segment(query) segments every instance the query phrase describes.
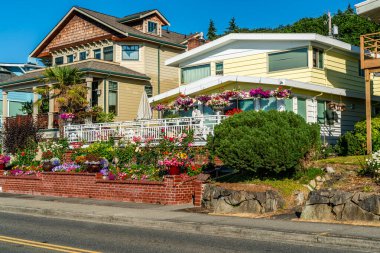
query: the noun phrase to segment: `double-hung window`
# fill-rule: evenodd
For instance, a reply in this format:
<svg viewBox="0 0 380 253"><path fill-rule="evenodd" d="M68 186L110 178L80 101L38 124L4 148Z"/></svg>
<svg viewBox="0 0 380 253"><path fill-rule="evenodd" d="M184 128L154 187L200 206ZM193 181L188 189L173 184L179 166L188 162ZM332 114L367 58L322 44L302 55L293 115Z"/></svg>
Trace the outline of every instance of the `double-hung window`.
<svg viewBox="0 0 380 253"><path fill-rule="evenodd" d="M106 61L113 61L113 46L111 46L103 48L103 59Z"/></svg>
<svg viewBox="0 0 380 253"><path fill-rule="evenodd" d="M316 68L323 69L324 67L324 51L320 49L316 48L313 48L313 67Z"/></svg>
<svg viewBox="0 0 380 253"><path fill-rule="evenodd" d="M158 27L157 23L150 21L148 21L148 32L150 33L157 34L158 32L157 26Z"/></svg>
<svg viewBox="0 0 380 253"><path fill-rule="evenodd" d="M108 93L108 112L110 113L114 113L116 116L118 112L118 83L116 82L111 81L109 82Z"/></svg>
<svg viewBox="0 0 380 253"><path fill-rule="evenodd" d="M122 46L122 60L139 60L139 46L137 45L126 45Z"/></svg>
<svg viewBox="0 0 380 253"><path fill-rule="evenodd" d="M93 51L95 60L96 59L101 59L101 49L96 49L94 50Z"/></svg>
<svg viewBox="0 0 380 253"><path fill-rule="evenodd" d="M268 55L268 60L269 64L268 68L269 72L284 70L299 68L308 67L308 48L298 48L300 49L296 49L283 52L276 53L272 53Z"/></svg>
<svg viewBox="0 0 380 253"><path fill-rule="evenodd" d="M67 58L67 63L73 63L74 61L74 55L68 55Z"/></svg>
<svg viewBox="0 0 380 253"><path fill-rule="evenodd" d="M64 63L64 59L62 55L61 57L56 57L55 60L55 65L62 65Z"/></svg>

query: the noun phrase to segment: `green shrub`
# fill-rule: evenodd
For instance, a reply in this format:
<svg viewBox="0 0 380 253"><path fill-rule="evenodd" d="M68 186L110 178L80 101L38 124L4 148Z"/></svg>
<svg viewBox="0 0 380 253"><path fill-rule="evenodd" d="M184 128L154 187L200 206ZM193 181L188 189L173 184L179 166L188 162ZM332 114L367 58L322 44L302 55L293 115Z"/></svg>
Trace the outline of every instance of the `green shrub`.
<svg viewBox="0 0 380 253"><path fill-rule="evenodd" d="M336 149L339 155L347 156L348 155L362 155L366 153L366 121L361 121L356 123L352 132L347 132L341 136L336 145ZM373 150L380 150L380 117L372 118L372 142Z"/></svg>
<svg viewBox="0 0 380 253"><path fill-rule="evenodd" d="M291 112L278 112L273 110L268 112L259 111L261 112L250 111L235 115L225 120L219 125L215 127L215 136L208 139L208 149L223 161L225 165L243 172L250 172L257 176L261 177L286 176L293 175L303 159L320 145L320 130L317 124L308 125L302 117Z"/></svg>

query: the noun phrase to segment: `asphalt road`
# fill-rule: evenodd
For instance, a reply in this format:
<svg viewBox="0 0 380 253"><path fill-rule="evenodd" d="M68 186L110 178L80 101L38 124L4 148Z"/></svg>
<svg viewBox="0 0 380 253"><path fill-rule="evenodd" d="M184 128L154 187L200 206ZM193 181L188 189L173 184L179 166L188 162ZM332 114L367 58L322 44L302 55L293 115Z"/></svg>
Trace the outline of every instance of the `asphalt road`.
<svg viewBox="0 0 380 253"><path fill-rule="evenodd" d="M137 253L156 252L175 253L200 252L204 253L215 252L249 252L253 253L270 252L312 253L321 252L341 253L358 252L345 249L320 248L314 245L294 245L276 242L267 242L207 235L184 233L179 233L167 231L123 226L58 219L3 213L0 212L0 252L11 253L15 252L30 253L39 252L39 253L50 252L130 252Z"/></svg>

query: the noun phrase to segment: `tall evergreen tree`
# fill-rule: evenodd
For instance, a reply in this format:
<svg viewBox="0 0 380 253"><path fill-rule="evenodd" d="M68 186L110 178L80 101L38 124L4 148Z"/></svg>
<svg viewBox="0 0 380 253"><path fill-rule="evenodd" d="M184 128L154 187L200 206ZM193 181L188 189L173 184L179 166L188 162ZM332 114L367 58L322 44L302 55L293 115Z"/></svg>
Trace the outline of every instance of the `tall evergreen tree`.
<svg viewBox="0 0 380 253"><path fill-rule="evenodd" d="M211 18L210 21L209 26L207 34L207 38L212 41L213 40L217 39L218 35L217 37L217 29L216 29L214 21Z"/></svg>
<svg viewBox="0 0 380 253"><path fill-rule="evenodd" d="M236 21L235 17L232 17L230 21L229 22L229 26L226 31L225 34L233 33L237 33L239 32L239 28L237 24L236 25Z"/></svg>

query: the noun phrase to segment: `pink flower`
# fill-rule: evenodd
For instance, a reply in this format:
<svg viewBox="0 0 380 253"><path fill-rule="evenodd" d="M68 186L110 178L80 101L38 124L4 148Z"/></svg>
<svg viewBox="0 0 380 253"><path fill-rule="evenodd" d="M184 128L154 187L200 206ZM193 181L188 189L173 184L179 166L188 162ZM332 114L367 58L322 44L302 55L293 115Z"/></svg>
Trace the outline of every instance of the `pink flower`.
<svg viewBox="0 0 380 253"><path fill-rule="evenodd" d="M189 143L188 146L189 147L193 147L195 145L193 143Z"/></svg>

